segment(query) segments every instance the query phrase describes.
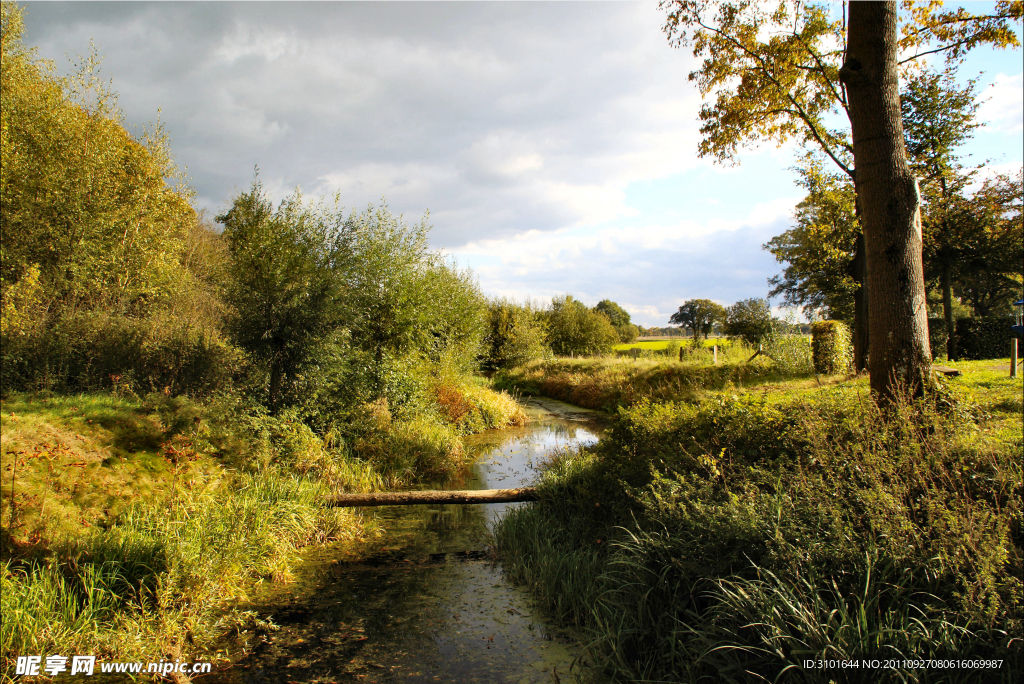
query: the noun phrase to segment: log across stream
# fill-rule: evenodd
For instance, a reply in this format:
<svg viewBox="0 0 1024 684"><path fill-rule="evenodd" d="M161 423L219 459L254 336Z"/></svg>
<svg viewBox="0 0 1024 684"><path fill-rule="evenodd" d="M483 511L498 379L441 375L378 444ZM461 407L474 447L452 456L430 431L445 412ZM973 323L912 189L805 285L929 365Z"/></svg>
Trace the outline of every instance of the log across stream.
<svg viewBox="0 0 1024 684"><path fill-rule="evenodd" d="M473 436L467 445L477 457L467 478L446 490L432 486L431 491L375 493L360 499L332 497L330 505L359 505L354 510L377 526L381 534L356 545L331 545L308 550L291 584L271 584L242 609L251 612L251 623L221 644L234 663L202 680L207 683L298 682L313 684L356 682L539 684L572 680L568 670L578 651L576 635L551 623L524 589L509 584L489 554L488 531L505 510L530 496L540 468L554 450L597 441L600 430L574 407L544 399L528 405L532 420L527 426Z"/></svg>
<svg viewBox="0 0 1024 684"><path fill-rule="evenodd" d="M392 505L470 504L486 504L533 501L537 499L535 487L520 487L511 489L459 490L422 490L345 494L336 495L326 500L325 505L335 507L362 507Z"/></svg>

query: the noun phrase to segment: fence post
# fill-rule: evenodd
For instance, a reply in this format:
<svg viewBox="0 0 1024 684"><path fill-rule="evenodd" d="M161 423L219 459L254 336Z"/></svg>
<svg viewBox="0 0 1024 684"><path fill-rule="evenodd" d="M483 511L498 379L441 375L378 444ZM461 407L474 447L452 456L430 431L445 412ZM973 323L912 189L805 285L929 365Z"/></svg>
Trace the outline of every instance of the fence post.
<svg viewBox="0 0 1024 684"><path fill-rule="evenodd" d="M714 365L718 365L718 345L714 345L713 348L713 359Z"/></svg>
<svg viewBox="0 0 1024 684"><path fill-rule="evenodd" d="M678 353L679 358L679 362L682 362L683 360L683 348L681 345L679 349L679 355Z"/></svg>
<svg viewBox="0 0 1024 684"><path fill-rule="evenodd" d="M1011 339L1010 375L1011 378L1017 378L1018 349L1018 339L1015 337Z"/></svg>

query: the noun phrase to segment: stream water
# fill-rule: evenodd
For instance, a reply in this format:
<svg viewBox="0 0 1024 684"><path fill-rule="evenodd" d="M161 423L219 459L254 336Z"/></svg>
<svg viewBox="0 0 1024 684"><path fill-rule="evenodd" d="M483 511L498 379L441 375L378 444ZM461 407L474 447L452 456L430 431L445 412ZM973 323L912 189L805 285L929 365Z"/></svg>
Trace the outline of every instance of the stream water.
<svg viewBox="0 0 1024 684"><path fill-rule="evenodd" d="M367 510L366 515L377 516L384 534L366 548L354 552L339 545L321 547L305 555L294 584L270 589L249 607L277 627L244 632L228 643L236 663L204 680L226 683L299 682L315 684L334 682L472 682L528 684L557 682L567 675L575 653L573 635L548 622L524 590L507 582L487 551L487 532L493 524L511 504L390 506ZM528 401L531 422L525 427L493 431L468 438L467 445L476 456L465 479L449 486L458 489L510 488L530 484L538 476L538 468L556 448L596 442L600 430L578 408L545 399Z"/></svg>

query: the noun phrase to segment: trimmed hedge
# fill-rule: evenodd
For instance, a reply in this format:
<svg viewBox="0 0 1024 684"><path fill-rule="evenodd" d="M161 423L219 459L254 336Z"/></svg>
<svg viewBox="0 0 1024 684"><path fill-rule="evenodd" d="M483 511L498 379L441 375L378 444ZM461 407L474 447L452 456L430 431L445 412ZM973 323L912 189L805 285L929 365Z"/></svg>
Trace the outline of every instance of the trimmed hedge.
<svg viewBox="0 0 1024 684"><path fill-rule="evenodd" d="M973 360L1009 357L1010 328L1014 323L1014 316L1002 315L976 318L965 318L956 321L955 329L957 338L957 350L961 360Z"/></svg>
<svg viewBox="0 0 1024 684"><path fill-rule="evenodd" d="M812 356L815 373L826 375L833 375L845 373L849 370L852 357L852 346L850 329L843 323L839 321L819 321L812 324L811 328L812 336Z"/></svg>

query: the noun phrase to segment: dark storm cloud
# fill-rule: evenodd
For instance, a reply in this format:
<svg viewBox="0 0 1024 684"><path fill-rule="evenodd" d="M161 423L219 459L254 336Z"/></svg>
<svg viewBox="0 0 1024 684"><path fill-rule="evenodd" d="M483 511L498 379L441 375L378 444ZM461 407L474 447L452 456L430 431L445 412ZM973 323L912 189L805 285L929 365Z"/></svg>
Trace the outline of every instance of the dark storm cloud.
<svg viewBox="0 0 1024 684"><path fill-rule="evenodd" d="M26 41L48 58L84 52L94 39L129 123L142 124L155 119L158 106L179 163L187 167L201 205L217 210L251 182L253 166L259 165L264 186L280 197L298 185L312 195L340 191L345 205L360 207L386 196L392 208L414 217L431 209L434 243L453 247L478 238L508 236L528 230L552 230L622 213L621 189L633 179L654 176L692 164L695 98L684 90L686 59L665 47L654 8L628 3L28 3Z"/></svg>

